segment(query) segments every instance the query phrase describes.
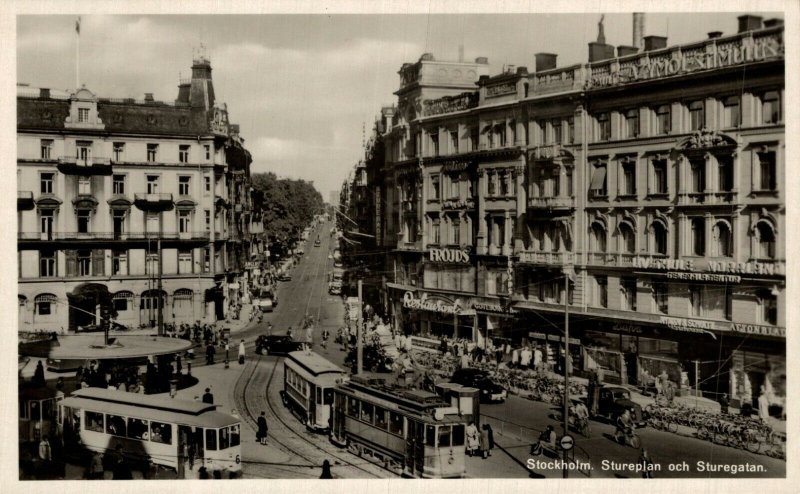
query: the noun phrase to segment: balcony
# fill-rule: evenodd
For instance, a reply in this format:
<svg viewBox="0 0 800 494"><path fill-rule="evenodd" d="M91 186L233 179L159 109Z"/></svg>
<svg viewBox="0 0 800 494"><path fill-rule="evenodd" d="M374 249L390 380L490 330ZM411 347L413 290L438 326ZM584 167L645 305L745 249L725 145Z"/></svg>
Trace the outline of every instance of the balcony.
<svg viewBox="0 0 800 494"><path fill-rule="evenodd" d="M700 192L678 193L678 206L711 205L730 205L736 203L738 194L736 190L731 190L733 191Z"/></svg>
<svg viewBox="0 0 800 494"><path fill-rule="evenodd" d="M634 260L637 256L636 254L628 253L589 253L587 257L587 265L614 267L626 267L628 268L633 267Z"/></svg>
<svg viewBox="0 0 800 494"><path fill-rule="evenodd" d="M169 211L174 208L173 198L171 193L136 193L134 196L134 203L136 207L143 211L156 212Z"/></svg>
<svg viewBox="0 0 800 494"><path fill-rule="evenodd" d="M565 196L559 196L557 197L529 197L528 202L528 209L533 210L536 212L545 212L557 214L568 214L575 208L575 201L573 197Z"/></svg>
<svg viewBox="0 0 800 494"><path fill-rule="evenodd" d="M562 266L566 264L575 264L575 254L571 252L551 252L529 251L521 251L519 254L519 263L522 264L543 265L554 266Z"/></svg>
<svg viewBox="0 0 800 494"><path fill-rule="evenodd" d="M27 242L36 241L45 241L49 242L56 241L95 242L115 241L126 242L147 241L159 239L163 241L207 242L210 238L210 231L178 232L82 232L70 231L68 232L52 232L48 233L36 232L18 232L18 241L23 241Z"/></svg>
<svg viewBox="0 0 800 494"><path fill-rule="evenodd" d="M32 210L35 206L33 195L33 191L18 191L18 198L17 207L18 211Z"/></svg>
<svg viewBox="0 0 800 494"><path fill-rule="evenodd" d="M113 168L110 158L96 157L80 158L72 156L63 156L59 158L57 167L59 171L65 175L91 176L95 175L100 176L110 176L113 172Z"/></svg>

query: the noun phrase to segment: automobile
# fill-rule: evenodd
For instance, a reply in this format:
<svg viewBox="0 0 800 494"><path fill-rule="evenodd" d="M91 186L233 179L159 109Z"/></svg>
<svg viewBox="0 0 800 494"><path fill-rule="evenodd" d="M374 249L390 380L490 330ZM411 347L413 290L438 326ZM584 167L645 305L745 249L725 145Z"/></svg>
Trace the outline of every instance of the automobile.
<svg viewBox="0 0 800 494"><path fill-rule="evenodd" d="M320 239L316 239L315 243L314 244L315 247L319 247L321 244L321 243Z"/></svg>
<svg viewBox="0 0 800 494"><path fill-rule="evenodd" d="M465 386L480 389L480 402L504 402L507 397L507 390L500 385L491 380L487 371L481 369L469 368L457 369L449 381Z"/></svg>
<svg viewBox="0 0 800 494"><path fill-rule="evenodd" d="M293 279L292 278L291 274L287 273L282 273L277 277L278 281L290 281Z"/></svg>
<svg viewBox="0 0 800 494"><path fill-rule="evenodd" d="M257 348L257 352L262 349L264 354L271 355L285 355L291 352L303 349L302 342L293 340L289 335L267 335L261 339L261 347Z"/></svg>
<svg viewBox="0 0 800 494"><path fill-rule="evenodd" d="M618 417L626 410L630 411L633 422L638 426L642 426L646 424L642 411L642 406L631 400L631 394L629 390L621 386L603 386L599 391L599 397L596 416L602 416L615 423Z"/></svg>
<svg viewBox="0 0 800 494"><path fill-rule="evenodd" d="M329 294L334 295L340 295L341 293L342 286L340 282L339 283L335 282L331 282L330 284L329 282Z"/></svg>

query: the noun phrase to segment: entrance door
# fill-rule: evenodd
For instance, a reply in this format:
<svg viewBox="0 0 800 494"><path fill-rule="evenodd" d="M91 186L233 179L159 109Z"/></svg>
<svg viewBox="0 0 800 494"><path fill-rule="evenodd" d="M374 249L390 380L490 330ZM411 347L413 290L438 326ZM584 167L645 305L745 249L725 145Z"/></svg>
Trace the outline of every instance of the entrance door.
<svg viewBox="0 0 800 494"><path fill-rule="evenodd" d="M309 426L316 423L316 407L318 396L321 392L321 389L309 382L308 410L307 413L307 422Z"/></svg>

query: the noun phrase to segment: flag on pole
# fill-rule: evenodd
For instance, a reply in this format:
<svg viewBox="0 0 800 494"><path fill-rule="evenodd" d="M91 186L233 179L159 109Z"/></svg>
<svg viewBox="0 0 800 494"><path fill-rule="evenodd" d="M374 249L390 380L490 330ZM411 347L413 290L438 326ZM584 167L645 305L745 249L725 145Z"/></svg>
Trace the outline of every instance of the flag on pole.
<svg viewBox="0 0 800 494"><path fill-rule="evenodd" d="M81 34L80 33L81 17L79 16L76 21L75 28L77 34Z"/></svg>

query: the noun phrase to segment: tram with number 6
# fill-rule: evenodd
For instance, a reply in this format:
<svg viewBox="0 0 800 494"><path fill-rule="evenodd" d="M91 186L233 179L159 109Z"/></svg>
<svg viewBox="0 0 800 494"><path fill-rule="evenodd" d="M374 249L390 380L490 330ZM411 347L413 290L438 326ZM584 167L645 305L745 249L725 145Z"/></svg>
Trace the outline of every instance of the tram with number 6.
<svg viewBox="0 0 800 494"><path fill-rule="evenodd" d="M324 432L330 429L331 406L333 402L333 388L346 377L345 371L316 353L309 351L295 351L288 354L288 358L284 360L284 388L280 394L284 405L292 411L309 430Z"/></svg>
<svg viewBox="0 0 800 494"><path fill-rule="evenodd" d="M465 456L466 425L477 418L478 390L467 388L451 389L449 399L430 392L388 385L385 380L353 376L350 380L335 387L331 439L333 443L361 457L379 464L398 475L423 478L460 478L466 474Z"/></svg>
<svg viewBox="0 0 800 494"><path fill-rule="evenodd" d="M210 473L218 471L225 477L236 477L241 471L241 419L216 410L218 405L170 398L166 396L149 396L99 388L78 389L60 402L66 448L81 448L101 453L114 452L119 445L126 457L135 463L145 464L149 462L177 470L179 477L198 478L200 466Z"/></svg>

